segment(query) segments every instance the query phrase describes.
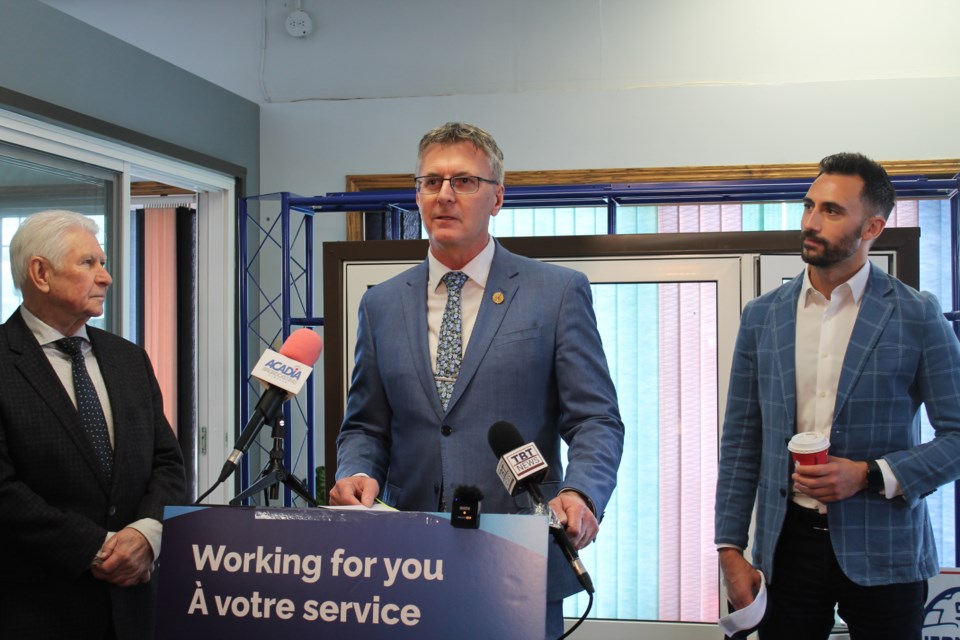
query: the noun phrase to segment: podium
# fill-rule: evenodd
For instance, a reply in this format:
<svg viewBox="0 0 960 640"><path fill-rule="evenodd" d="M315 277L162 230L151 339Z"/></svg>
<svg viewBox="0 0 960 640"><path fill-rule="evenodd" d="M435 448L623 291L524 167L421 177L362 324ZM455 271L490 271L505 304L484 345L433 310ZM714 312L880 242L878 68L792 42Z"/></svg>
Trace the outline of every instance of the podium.
<svg viewBox="0 0 960 640"><path fill-rule="evenodd" d="M266 637L375 639L434 638L525 640L544 637L548 533L546 517L493 514L482 514L479 529L454 528L448 514L336 509L278 509L251 507L167 507L158 575L157 640L179 640L221 638L261 640Z"/></svg>

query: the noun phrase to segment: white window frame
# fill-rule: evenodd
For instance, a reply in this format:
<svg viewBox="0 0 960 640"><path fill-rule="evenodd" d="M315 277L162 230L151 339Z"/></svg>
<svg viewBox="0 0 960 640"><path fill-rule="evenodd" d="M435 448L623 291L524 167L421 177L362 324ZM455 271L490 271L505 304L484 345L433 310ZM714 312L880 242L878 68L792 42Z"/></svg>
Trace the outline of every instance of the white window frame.
<svg viewBox="0 0 960 640"><path fill-rule="evenodd" d="M118 222L119 237L112 239L117 250L114 270L121 273L132 273L131 202L131 175L199 192L198 241L199 251L198 280L198 428L202 440L199 444L197 483L200 490L213 484L228 453L236 404L235 384L223 384L224 375L232 379L236 366L236 211L235 177L36 120L20 114L0 110L0 140L31 149L105 168L120 174ZM122 311L116 333L132 340L134 330L132 314ZM120 278L119 304L122 310L133 297L131 278ZM215 503L227 503L227 487L220 487L208 498Z"/></svg>

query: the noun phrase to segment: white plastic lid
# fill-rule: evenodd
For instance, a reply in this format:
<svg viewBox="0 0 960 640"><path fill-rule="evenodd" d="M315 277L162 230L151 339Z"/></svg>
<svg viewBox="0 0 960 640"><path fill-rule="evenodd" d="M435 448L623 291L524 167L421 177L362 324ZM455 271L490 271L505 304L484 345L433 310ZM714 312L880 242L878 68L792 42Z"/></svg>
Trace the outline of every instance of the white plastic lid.
<svg viewBox="0 0 960 640"><path fill-rule="evenodd" d="M828 449L830 445L829 440L826 435L820 432L812 431L814 432L802 432L793 436L789 442L788 447L789 451L802 454L815 453Z"/></svg>

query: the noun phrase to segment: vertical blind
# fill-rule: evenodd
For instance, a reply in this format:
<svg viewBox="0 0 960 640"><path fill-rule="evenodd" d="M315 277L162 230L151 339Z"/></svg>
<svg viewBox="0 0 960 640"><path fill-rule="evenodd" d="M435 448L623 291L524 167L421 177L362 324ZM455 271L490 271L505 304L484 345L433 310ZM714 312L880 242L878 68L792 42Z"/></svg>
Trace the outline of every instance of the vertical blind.
<svg viewBox="0 0 960 640"><path fill-rule="evenodd" d="M147 208L144 217L144 289L143 294L144 336L144 347L150 358L163 395L164 413L175 433L178 429L177 394L178 365L177 360L177 272L176 249L176 208Z"/></svg>

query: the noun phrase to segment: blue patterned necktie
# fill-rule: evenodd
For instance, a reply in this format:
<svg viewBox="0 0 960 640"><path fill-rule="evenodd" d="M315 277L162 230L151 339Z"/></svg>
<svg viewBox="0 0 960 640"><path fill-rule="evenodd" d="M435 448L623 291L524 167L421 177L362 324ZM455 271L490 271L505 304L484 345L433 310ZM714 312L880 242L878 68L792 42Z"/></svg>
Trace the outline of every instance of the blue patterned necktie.
<svg viewBox="0 0 960 640"><path fill-rule="evenodd" d="M87 370L82 350L83 337L72 337L58 340L55 344L63 352L71 357L73 380L78 411L83 428L94 448L103 470L108 478L112 475L113 451L110 441L106 422L100 400Z"/></svg>
<svg viewBox="0 0 960 640"><path fill-rule="evenodd" d="M460 368L462 353L462 340L461 289L468 278L465 273L458 271L451 271L444 275L442 279L446 286L448 295L439 333L435 380L442 406L446 411Z"/></svg>

